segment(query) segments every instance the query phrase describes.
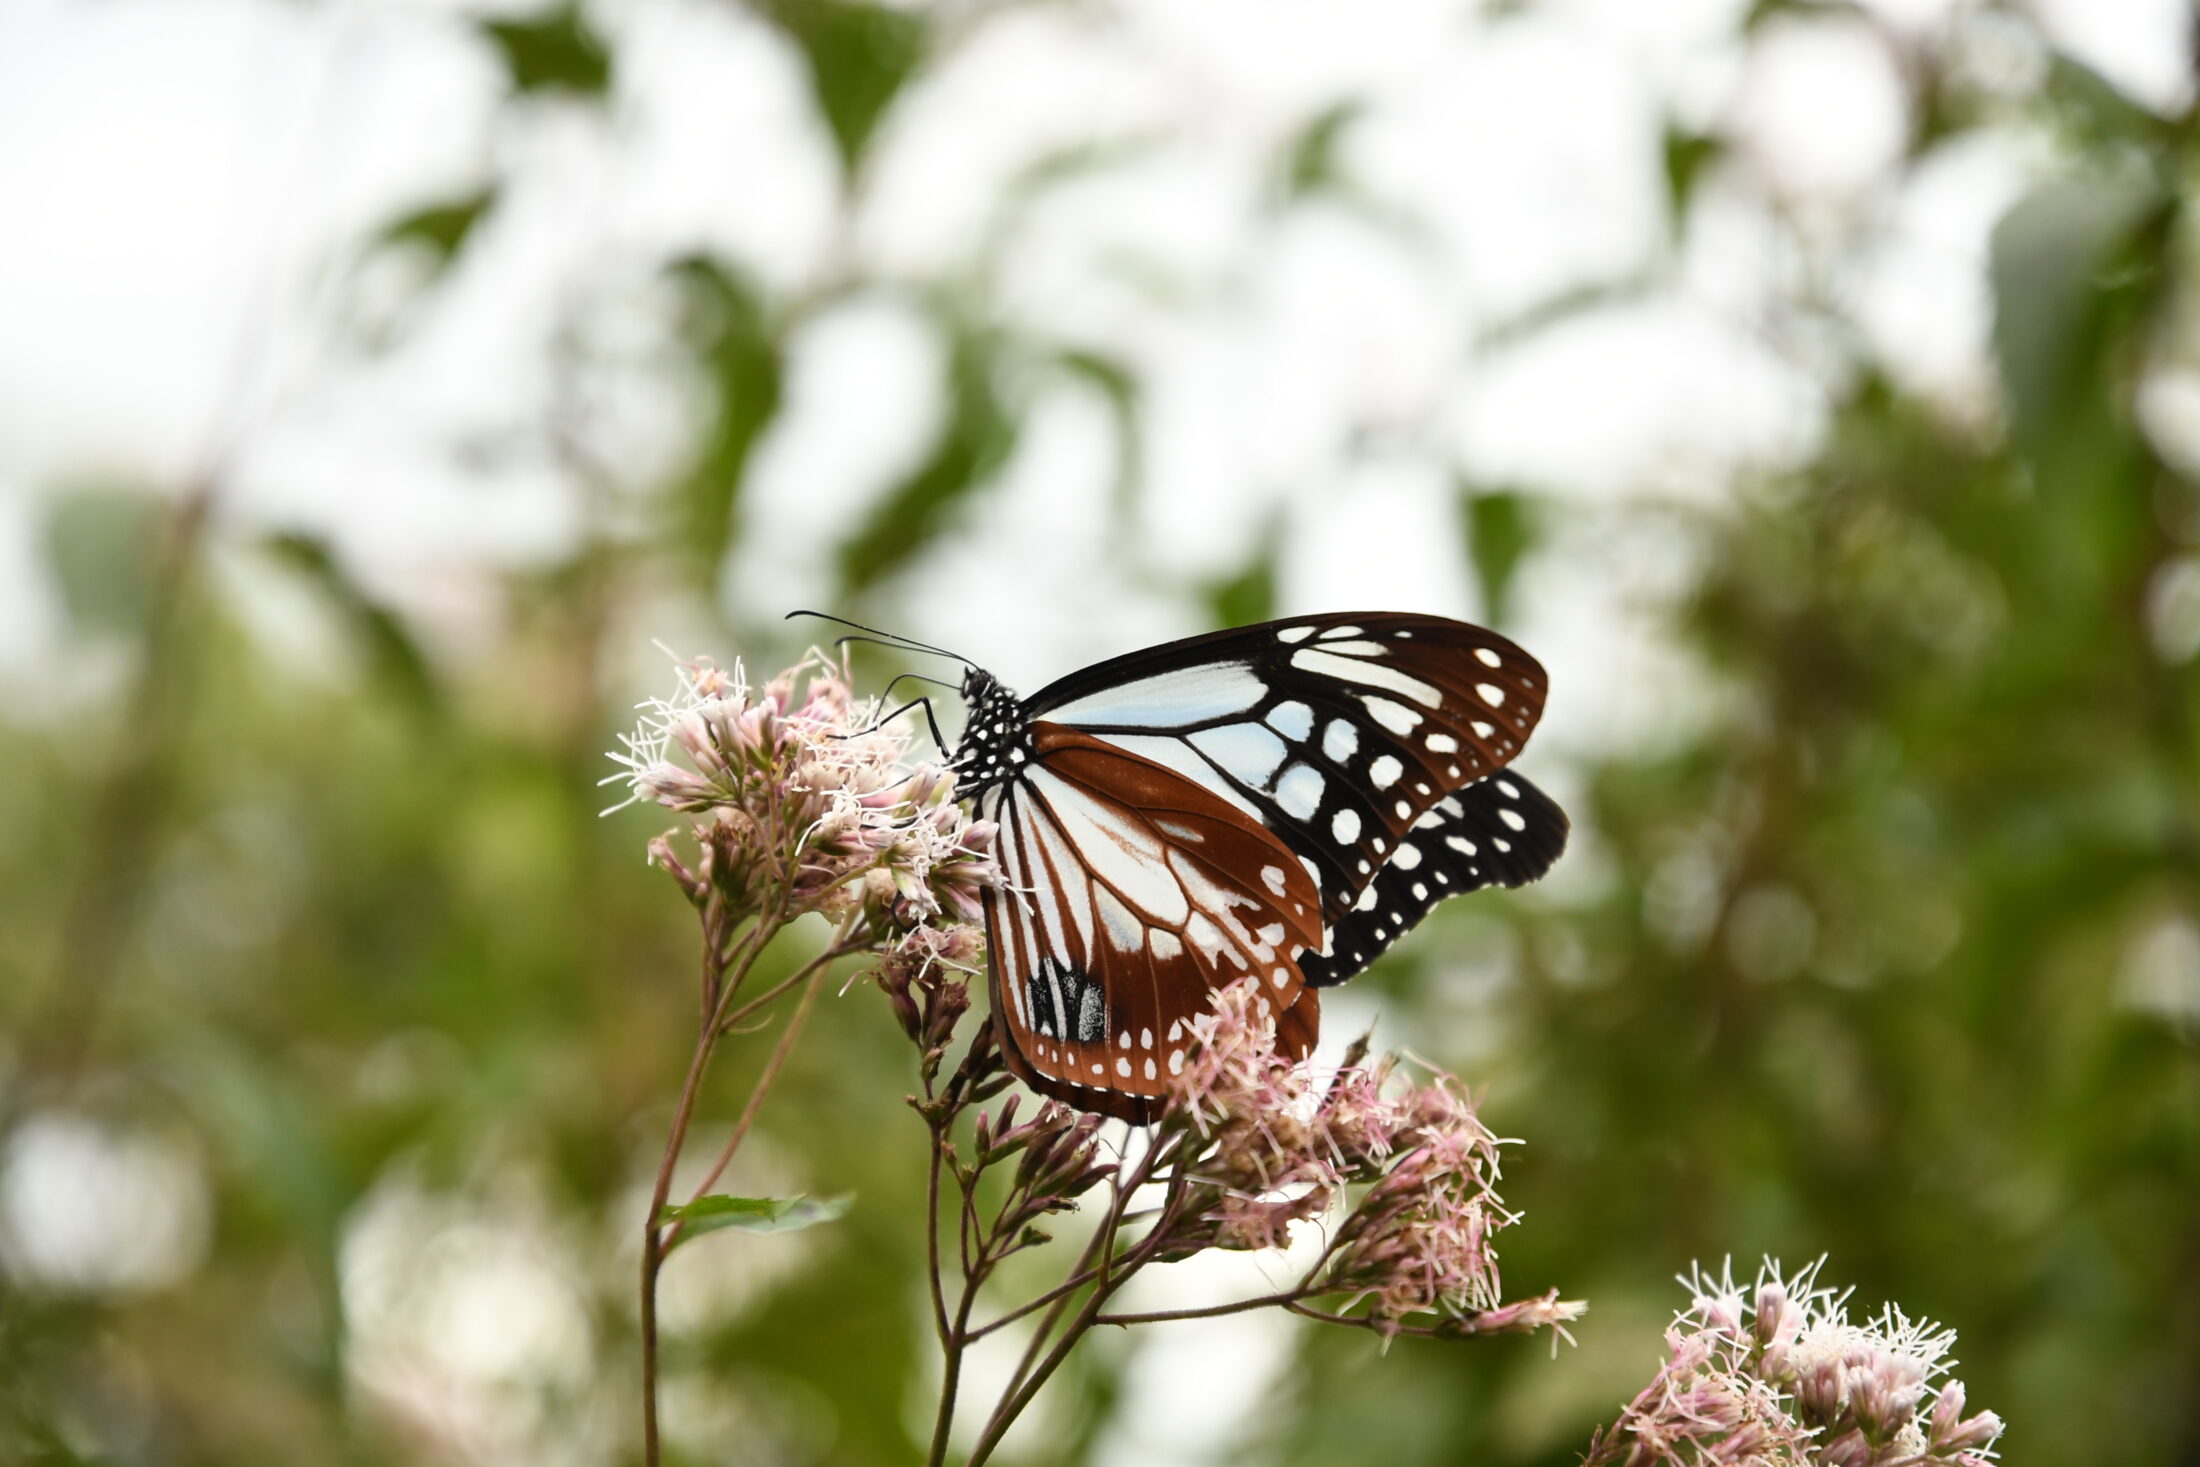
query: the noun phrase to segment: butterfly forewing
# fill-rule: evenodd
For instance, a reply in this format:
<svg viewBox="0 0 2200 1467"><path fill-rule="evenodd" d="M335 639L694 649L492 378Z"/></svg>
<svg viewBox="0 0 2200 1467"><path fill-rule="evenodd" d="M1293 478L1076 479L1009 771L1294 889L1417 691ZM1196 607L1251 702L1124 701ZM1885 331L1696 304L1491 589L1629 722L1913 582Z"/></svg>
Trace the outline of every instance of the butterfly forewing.
<svg viewBox="0 0 2200 1467"><path fill-rule="evenodd" d="M1020 1078L1082 1106L1137 1121L1157 1115L1167 1076L1183 1063L1191 1020L1210 1010L1212 990L1251 977L1274 1008L1286 1052L1309 1053L1318 1025L1316 999L1305 987L1298 959L1323 940L1316 886L1290 850L1240 809L1171 769L1056 723L1031 725L1031 760L1018 777L987 792L981 809L1002 826L997 848L1008 885L986 897L995 1014L1002 1022L1002 1051Z"/></svg>
<svg viewBox="0 0 2200 1467"><path fill-rule="evenodd" d="M1406 869L1389 872L1414 827L1444 801L1494 774L1514 759L1542 713L1548 683L1540 664L1510 641L1485 629L1446 619L1393 613L1353 613L1291 619L1190 639L1100 663L1044 689L1026 704L1031 713L1072 727L1175 770L1250 815L1290 847L1319 888L1323 918L1333 929L1329 960L1308 959L1313 982L1337 982L1359 970L1335 938L1350 934L1370 958L1398 934L1375 938L1378 922L1360 905L1378 884L1409 894L1416 881ZM1565 840L1565 817L1545 799L1532 806L1536 829L1518 844L1555 854ZM1514 885L1542 873L1547 860L1482 862L1473 883ZM1415 921L1444 891L1424 881L1432 894L1412 915ZM1446 871L1459 890L1470 873ZM1407 908L1377 900L1383 914Z"/></svg>

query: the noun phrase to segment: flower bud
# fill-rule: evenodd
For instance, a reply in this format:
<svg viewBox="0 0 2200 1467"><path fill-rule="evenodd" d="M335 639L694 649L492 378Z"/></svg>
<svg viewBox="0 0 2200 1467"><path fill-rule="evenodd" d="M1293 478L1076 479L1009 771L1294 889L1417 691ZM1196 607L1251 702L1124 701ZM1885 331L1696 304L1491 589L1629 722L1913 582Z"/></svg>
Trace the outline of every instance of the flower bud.
<svg viewBox="0 0 2200 1467"><path fill-rule="evenodd" d="M1754 1335L1760 1345L1769 1346L1791 1338L1799 1324L1799 1312L1794 1310L1781 1283L1777 1279L1757 1289L1753 1322Z"/></svg>
<svg viewBox="0 0 2200 1467"><path fill-rule="evenodd" d="M1849 1392L1848 1379L1839 1362L1829 1359L1817 1361L1800 1373L1794 1387L1795 1399L1806 1420L1826 1422L1837 1418L1847 1408Z"/></svg>
<svg viewBox="0 0 2200 1467"><path fill-rule="evenodd" d="M1816 1455L1816 1462L1825 1467L1872 1467L1876 1453L1861 1431L1850 1429L1821 1446Z"/></svg>

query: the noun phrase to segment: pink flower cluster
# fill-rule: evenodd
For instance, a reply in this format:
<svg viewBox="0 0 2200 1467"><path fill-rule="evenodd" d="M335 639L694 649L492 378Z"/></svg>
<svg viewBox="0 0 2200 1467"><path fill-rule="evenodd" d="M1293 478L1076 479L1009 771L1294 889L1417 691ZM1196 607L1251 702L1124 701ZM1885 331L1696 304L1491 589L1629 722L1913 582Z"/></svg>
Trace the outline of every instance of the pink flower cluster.
<svg viewBox="0 0 2200 1467"><path fill-rule="evenodd" d="M1274 1017L1254 984L1241 983L1217 995L1213 1011L1194 1022L1195 1045L1171 1086L1170 1119L1206 1143L1195 1162L1196 1174L1219 1194L1202 1215L1214 1245L1243 1248L1280 1246L1294 1221L1317 1218L1349 1184L1367 1188L1336 1228L1319 1273L1324 1292L1347 1294L1383 1321L1429 1312L1457 1318L1497 1308L1501 1288L1493 1235L1516 1220L1498 1198L1499 1144L1451 1076L1438 1074L1425 1086L1397 1083L1394 1055L1369 1064L1358 1050L1323 1089L1307 1069L1277 1054ZM1554 1300L1535 1301L1549 1317L1523 1315L1514 1328L1559 1322L1577 1311Z"/></svg>
<svg viewBox="0 0 2200 1467"><path fill-rule="evenodd" d="M1941 1380L1954 1334L1908 1318L1892 1305L1863 1326L1849 1322L1843 1295L1817 1285L1817 1264L1788 1277L1769 1260L1750 1291L1736 1286L1729 1272L1685 1280L1696 1297L1665 1335L1669 1354L1657 1376L1591 1448L1587 1467L1648 1467L1652 1464L1763 1464L1772 1467L1985 1467L2003 1427L1991 1411L1967 1415L1961 1382Z"/></svg>
<svg viewBox="0 0 2200 1467"><path fill-rule="evenodd" d="M981 920L980 892L1000 880L992 855L993 825L970 819L955 801L953 775L937 765L909 766L907 735L898 727L877 725L878 705L853 699L845 670L814 653L758 690L747 686L738 662L730 672L704 660L679 664L675 693L643 704L638 725L611 757L625 768L605 781L629 785L627 804L646 802L696 816L701 868L686 869L663 838L651 844L651 858L676 874L695 896L715 888L735 910L777 910L789 917L816 910L837 921L861 906L884 935Z"/></svg>

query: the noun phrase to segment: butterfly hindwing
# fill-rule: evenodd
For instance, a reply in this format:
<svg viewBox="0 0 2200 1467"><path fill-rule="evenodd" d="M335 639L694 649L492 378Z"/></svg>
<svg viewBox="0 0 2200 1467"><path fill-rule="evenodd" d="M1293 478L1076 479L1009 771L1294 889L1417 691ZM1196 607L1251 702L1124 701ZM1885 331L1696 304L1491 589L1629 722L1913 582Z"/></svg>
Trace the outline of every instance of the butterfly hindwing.
<svg viewBox="0 0 2200 1467"><path fill-rule="evenodd" d="M1487 886L1517 887L1542 877L1564 848L1569 822L1556 803L1526 779L1509 771L1485 777L1442 799L1419 816L1359 896L1352 910L1330 925L1328 952L1310 952L1301 959L1301 970L1310 987L1331 987L1357 974L1419 921L1442 899Z"/></svg>
<svg viewBox="0 0 2200 1467"><path fill-rule="evenodd" d="M1026 1082L1086 1108L1142 1122L1158 1113L1165 1077L1183 1061L1190 1021L1210 1010L1212 990L1252 976L1275 1007L1283 1048L1299 1056L1310 1051L1318 1025L1318 1000L1305 986L1298 959L1323 939L1318 894L1302 866L1271 832L1210 791L1168 768L1074 730L1042 721L1031 726L1031 762L1015 778L987 794L982 808L1001 825L997 848L1007 886L986 896L994 1007L1008 1064Z"/></svg>

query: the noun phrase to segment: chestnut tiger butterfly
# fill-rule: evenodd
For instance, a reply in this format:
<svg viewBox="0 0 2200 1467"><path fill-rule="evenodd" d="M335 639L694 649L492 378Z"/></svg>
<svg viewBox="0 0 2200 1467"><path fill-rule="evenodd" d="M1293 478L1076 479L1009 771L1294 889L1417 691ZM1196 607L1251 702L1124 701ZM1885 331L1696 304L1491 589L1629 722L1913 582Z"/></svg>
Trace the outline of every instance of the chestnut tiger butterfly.
<svg viewBox="0 0 2200 1467"><path fill-rule="evenodd" d="M1548 679L1538 662L1505 637L1462 621L1396 612L1293 617L1179 640L1096 663L1022 699L968 659L960 687L968 722L948 761L978 815L999 825L996 852L1006 884L985 894L994 1029L1008 1068L1032 1088L1081 1108L1140 1123L1155 1118L1214 990L1253 977L1273 1011L1283 1052L1304 1059L1319 1035L1319 990L1355 976L1445 898L1488 886L1516 887L1541 877L1565 848L1569 825L1557 804L1510 768L1543 712ZM893 646L956 656L895 637Z"/></svg>

